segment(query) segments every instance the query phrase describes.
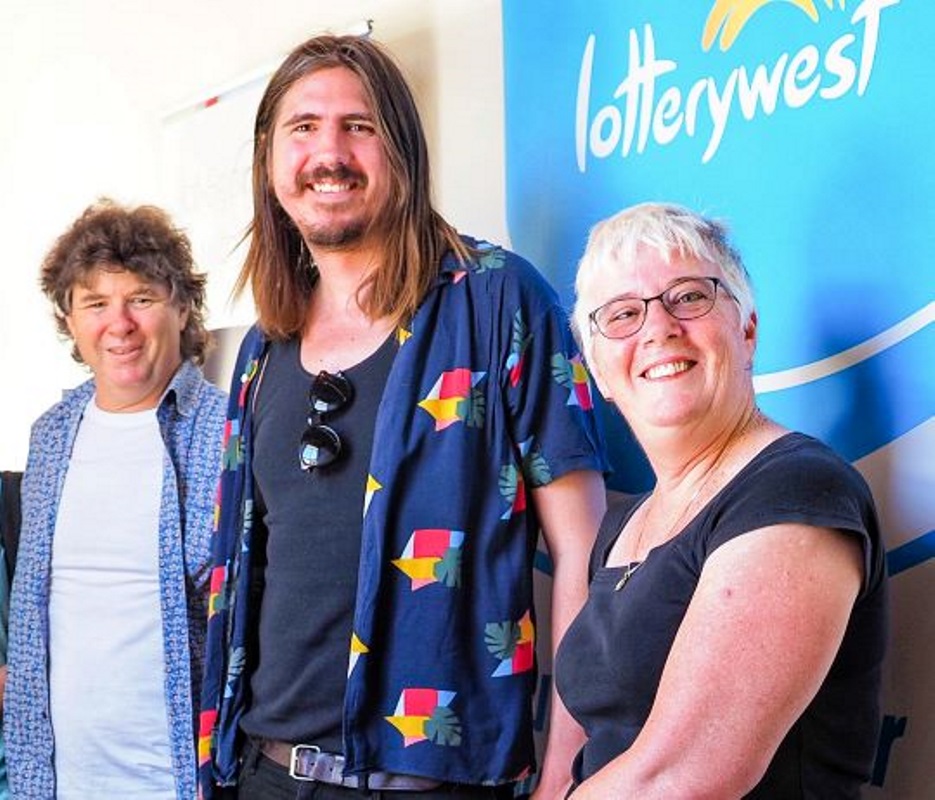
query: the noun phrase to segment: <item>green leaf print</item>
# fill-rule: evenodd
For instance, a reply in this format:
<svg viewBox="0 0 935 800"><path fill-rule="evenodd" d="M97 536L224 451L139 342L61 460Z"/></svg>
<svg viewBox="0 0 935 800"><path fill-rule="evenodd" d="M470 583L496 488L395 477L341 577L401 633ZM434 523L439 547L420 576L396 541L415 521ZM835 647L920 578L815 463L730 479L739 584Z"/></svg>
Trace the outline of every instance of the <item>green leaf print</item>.
<svg viewBox="0 0 935 800"><path fill-rule="evenodd" d="M438 706L425 724L425 734L434 744L449 746L456 746L461 744L461 724L459 718L447 707Z"/></svg>
<svg viewBox="0 0 935 800"><path fill-rule="evenodd" d="M458 588L461 584L461 557L462 553L461 548L448 548L443 556L434 566L433 573L437 580L450 588Z"/></svg>
<svg viewBox="0 0 935 800"><path fill-rule="evenodd" d="M485 643L489 652L501 661L512 657L514 653L521 634L520 624L511 621L488 623L485 627Z"/></svg>

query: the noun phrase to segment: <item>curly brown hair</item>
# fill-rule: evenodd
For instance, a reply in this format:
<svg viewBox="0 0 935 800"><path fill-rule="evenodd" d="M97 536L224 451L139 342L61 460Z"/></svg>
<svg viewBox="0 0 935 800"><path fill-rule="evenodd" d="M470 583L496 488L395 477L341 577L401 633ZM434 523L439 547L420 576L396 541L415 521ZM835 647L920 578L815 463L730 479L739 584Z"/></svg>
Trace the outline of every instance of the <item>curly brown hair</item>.
<svg viewBox="0 0 935 800"><path fill-rule="evenodd" d="M108 198L101 198L84 211L65 233L59 237L44 259L41 268L40 283L42 290L52 303L59 333L66 339L72 338L65 319L71 312L72 291L76 285L86 285L95 269L127 271L168 288L171 300L177 307L188 310L187 323L181 334L181 358L203 364L211 338L205 326L205 274L196 271L189 239L183 231L174 225L168 213L150 204L127 208ZM76 347L72 348L72 357L80 363L84 363Z"/></svg>

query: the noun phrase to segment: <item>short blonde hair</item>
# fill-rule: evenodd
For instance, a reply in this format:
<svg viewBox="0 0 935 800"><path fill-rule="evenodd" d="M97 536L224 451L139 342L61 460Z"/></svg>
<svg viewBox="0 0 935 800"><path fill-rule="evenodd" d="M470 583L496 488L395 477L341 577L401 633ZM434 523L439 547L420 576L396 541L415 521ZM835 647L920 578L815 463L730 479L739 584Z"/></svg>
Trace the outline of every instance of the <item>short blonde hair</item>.
<svg viewBox="0 0 935 800"><path fill-rule="evenodd" d="M720 266L726 287L739 303L742 319L746 322L754 312L755 306L750 278L738 251L730 244L726 227L723 223L707 218L684 207L666 203L645 203L630 207L596 224L591 230L585 251L579 263L575 282L576 298L572 318L573 329L586 356L590 359L593 340L589 317L593 310L591 292L595 280L601 274L632 262L641 247L656 250L667 262L673 255L712 262Z"/></svg>

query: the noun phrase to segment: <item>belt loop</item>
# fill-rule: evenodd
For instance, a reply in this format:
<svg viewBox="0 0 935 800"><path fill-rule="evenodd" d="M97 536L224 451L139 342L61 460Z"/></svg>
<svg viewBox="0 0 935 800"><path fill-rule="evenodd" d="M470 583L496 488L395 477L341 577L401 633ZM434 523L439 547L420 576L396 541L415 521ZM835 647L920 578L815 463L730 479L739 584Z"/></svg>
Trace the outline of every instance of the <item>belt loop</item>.
<svg viewBox="0 0 935 800"><path fill-rule="evenodd" d="M257 767L257 763L261 753L261 745L260 740L246 736L242 752L242 767L243 771L252 775L256 772Z"/></svg>

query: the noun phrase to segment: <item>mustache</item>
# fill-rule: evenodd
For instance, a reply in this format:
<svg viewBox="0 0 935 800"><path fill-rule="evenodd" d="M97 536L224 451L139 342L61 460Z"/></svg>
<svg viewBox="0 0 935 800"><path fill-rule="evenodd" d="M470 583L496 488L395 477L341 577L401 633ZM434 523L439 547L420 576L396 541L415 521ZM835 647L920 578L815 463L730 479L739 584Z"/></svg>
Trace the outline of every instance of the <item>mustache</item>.
<svg viewBox="0 0 935 800"><path fill-rule="evenodd" d="M362 185L366 183L366 177L361 173L343 164L339 164L335 167L318 166L311 170L307 170L298 174L296 180L298 189L302 189L311 184L323 181L329 181L338 183L353 182Z"/></svg>

